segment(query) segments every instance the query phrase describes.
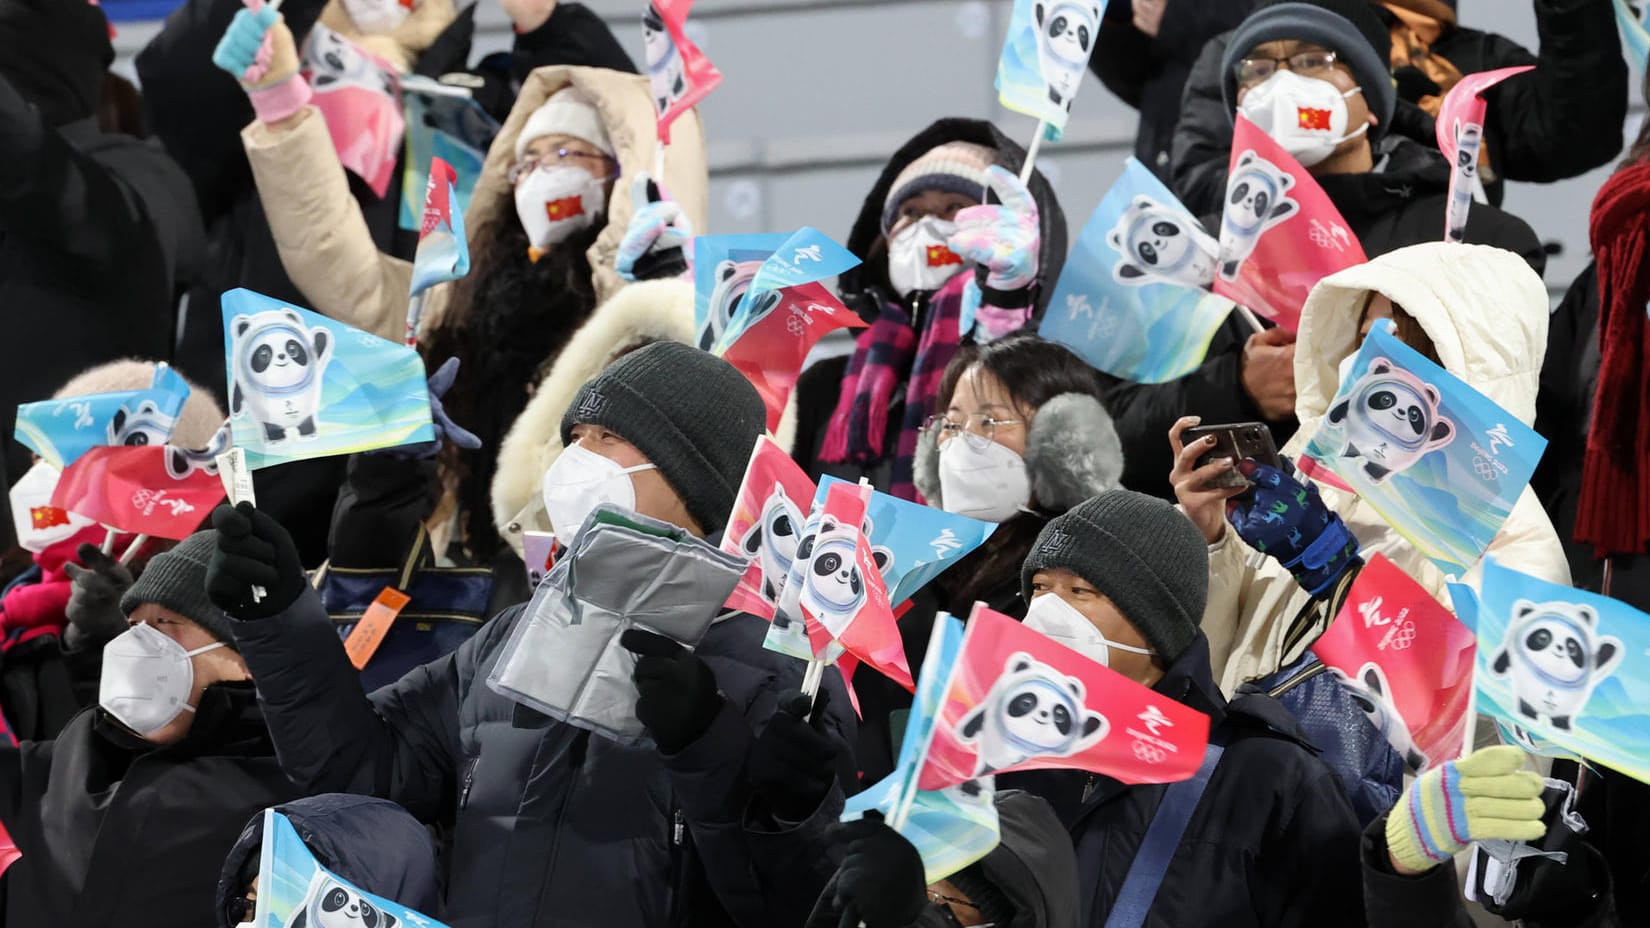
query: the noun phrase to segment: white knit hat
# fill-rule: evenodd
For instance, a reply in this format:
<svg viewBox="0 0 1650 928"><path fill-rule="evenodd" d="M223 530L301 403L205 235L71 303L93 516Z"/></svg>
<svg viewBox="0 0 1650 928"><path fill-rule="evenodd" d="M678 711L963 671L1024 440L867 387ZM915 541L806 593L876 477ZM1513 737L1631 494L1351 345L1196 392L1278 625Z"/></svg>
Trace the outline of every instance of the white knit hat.
<svg viewBox="0 0 1650 928"><path fill-rule="evenodd" d="M535 139L549 135L568 135L582 140L592 145L609 157L616 157L615 149L605 129L602 118L591 100L582 90L570 85L554 93L529 116L515 142L515 155L518 160L524 155L527 145Z"/></svg>

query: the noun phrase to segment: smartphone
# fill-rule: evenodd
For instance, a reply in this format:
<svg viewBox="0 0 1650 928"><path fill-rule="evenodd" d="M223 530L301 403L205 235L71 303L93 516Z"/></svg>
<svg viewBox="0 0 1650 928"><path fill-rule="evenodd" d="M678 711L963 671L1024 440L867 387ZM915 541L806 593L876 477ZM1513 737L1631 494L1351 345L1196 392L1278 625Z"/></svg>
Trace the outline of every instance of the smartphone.
<svg viewBox="0 0 1650 928"><path fill-rule="evenodd" d="M1280 463L1271 433L1265 424L1256 422L1191 427L1187 429L1181 435L1184 446L1208 436L1214 436L1215 443L1212 449L1199 457L1196 466L1200 468L1224 458L1240 461L1247 458L1277 468ZM1231 488L1248 486L1248 480L1235 469L1210 479L1205 485L1210 488Z"/></svg>

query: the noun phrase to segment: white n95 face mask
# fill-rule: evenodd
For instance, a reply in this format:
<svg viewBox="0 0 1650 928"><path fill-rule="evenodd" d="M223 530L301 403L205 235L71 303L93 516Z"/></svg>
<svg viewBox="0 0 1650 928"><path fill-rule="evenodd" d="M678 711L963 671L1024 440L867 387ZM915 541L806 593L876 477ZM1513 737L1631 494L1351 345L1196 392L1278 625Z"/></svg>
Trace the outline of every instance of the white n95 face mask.
<svg viewBox="0 0 1650 928"><path fill-rule="evenodd" d="M635 489L629 474L657 468L651 463L627 468L576 443L564 449L546 473L542 487L543 502L557 540L564 549L569 548L589 514L604 503L632 512L636 507Z"/></svg>
<svg viewBox="0 0 1650 928"><path fill-rule="evenodd" d="M145 737L167 726L183 712L194 712L196 708L187 704L193 681L192 656L227 646L221 641L188 652L172 638L148 624L137 624L109 642L104 646L98 704L128 728Z"/></svg>
<svg viewBox="0 0 1650 928"><path fill-rule="evenodd" d="M603 180L578 167L569 166L534 169L516 188L514 196L518 216L533 248L547 249L563 241L573 234L590 226L605 207Z"/></svg>
<svg viewBox="0 0 1650 928"><path fill-rule="evenodd" d="M1072 605L1055 593L1046 592L1035 597L1029 605L1023 624L1062 645L1078 652L1104 666L1109 666L1109 650L1113 648L1142 655L1155 655L1156 651L1113 642L1106 638L1100 630Z"/></svg>
<svg viewBox="0 0 1650 928"><path fill-rule="evenodd" d="M398 0L342 0L342 4L351 21L362 33L377 34L390 32L400 25L412 12L412 3L404 4Z"/></svg>
<svg viewBox="0 0 1650 928"><path fill-rule="evenodd" d="M82 530L94 524L92 520L51 506L51 499L61 473L45 460L36 462L9 490L9 499L18 545L33 553L40 553L50 546L66 540Z"/></svg>
<svg viewBox="0 0 1650 928"><path fill-rule="evenodd" d="M1358 88L1343 92L1333 84L1322 79L1305 77L1289 70L1280 70L1247 92L1239 108L1241 113L1265 132L1305 167L1309 168L1325 160L1344 142L1366 132L1369 127L1367 123L1348 133L1349 110L1345 100L1362 89Z"/></svg>
<svg viewBox="0 0 1650 928"><path fill-rule="evenodd" d="M1000 523L1010 518L1029 503L1031 495L1030 480L1023 458L1011 449L994 441L985 442L979 449L968 436L958 435L945 442L939 449L939 477L942 507L945 511L981 520Z"/></svg>
<svg viewBox="0 0 1650 928"><path fill-rule="evenodd" d="M927 216L912 223L893 235L889 240L888 259L889 281L901 300L914 292L937 290L968 266L962 258L949 249L948 240L957 230L956 223L933 216Z"/></svg>

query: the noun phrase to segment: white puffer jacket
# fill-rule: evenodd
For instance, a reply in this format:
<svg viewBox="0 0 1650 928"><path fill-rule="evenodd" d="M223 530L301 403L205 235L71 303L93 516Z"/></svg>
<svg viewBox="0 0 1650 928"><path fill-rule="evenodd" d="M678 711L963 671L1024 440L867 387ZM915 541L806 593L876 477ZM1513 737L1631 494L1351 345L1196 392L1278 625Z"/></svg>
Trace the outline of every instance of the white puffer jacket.
<svg viewBox="0 0 1650 928"><path fill-rule="evenodd" d="M1360 317L1371 291L1381 293L1412 316L1432 339L1442 366L1528 425L1532 423L1549 319L1548 296L1540 279L1517 254L1488 246L1431 243L1404 248L1326 278L1315 287L1302 311L1294 364L1300 429L1283 452L1295 459L1316 431L1339 385L1339 363L1358 349ZM1311 600L1279 562L1256 552L1230 530L1210 548L1210 589L1203 625L1210 642L1212 663L1222 690L1230 696L1242 682L1269 674L1298 656L1326 625L1290 635L1290 627ZM1503 566L1567 586L1570 573L1556 533L1532 492L1527 487L1489 549ZM1319 484L1324 502L1339 514L1359 540L1365 558L1380 552L1448 606L1445 575L1387 524L1361 497ZM1476 566L1462 579L1476 588L1482 571Z"/></svg>

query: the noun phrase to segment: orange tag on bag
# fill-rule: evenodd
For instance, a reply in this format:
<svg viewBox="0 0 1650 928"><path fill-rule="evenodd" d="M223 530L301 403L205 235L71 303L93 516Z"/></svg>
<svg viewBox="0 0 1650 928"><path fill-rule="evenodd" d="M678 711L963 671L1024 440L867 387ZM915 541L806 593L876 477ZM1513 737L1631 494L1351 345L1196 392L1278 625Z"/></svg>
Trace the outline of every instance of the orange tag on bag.
<svg viewBox="0 0 1650 928"><path fill-rule="evenodd" d="M392 587L385 587L370 605L346 638L344 644L345 650L353 666L358 670L363 669L380 646L397 617L410 601L409 596Z"/></svg>

